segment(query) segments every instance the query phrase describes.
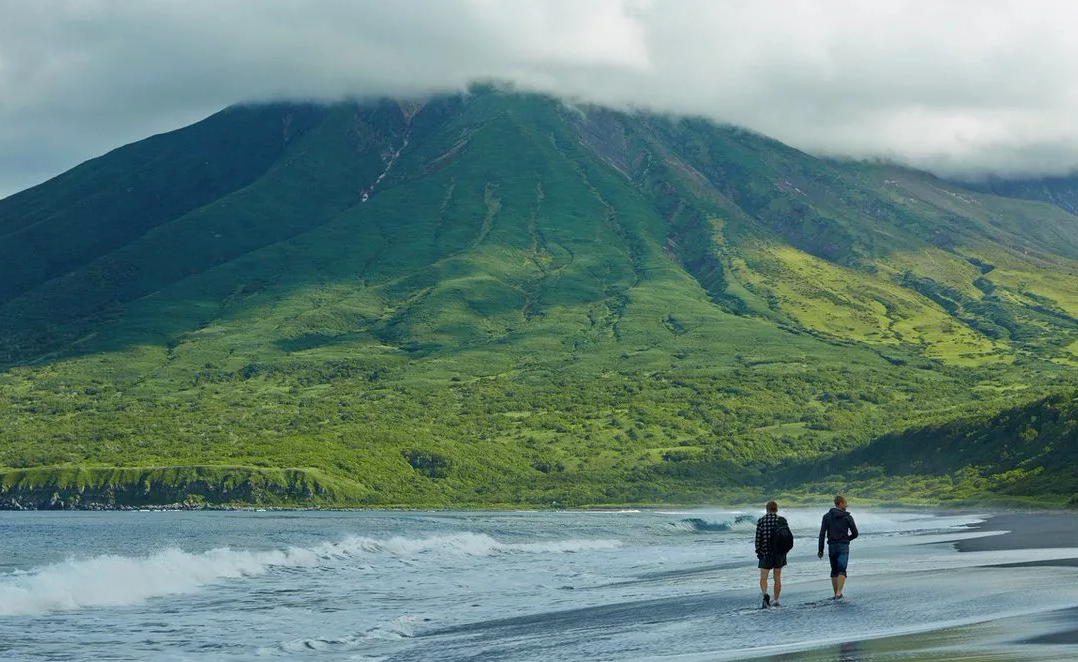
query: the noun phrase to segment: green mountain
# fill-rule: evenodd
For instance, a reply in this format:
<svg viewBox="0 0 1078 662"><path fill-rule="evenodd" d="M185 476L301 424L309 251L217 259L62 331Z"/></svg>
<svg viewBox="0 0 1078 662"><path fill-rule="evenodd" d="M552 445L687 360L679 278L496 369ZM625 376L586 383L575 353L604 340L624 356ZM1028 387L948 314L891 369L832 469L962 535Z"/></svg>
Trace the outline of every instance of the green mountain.
<svg viewBox="0 0 1078 662"><path fill-rule="evenodd" d="M915 494L923 499L958 498L981 500L989 498L1078 506L1078 468L1074 460L1078 451L1078 391L1068 390L993 414L980 413L888 434L868 444L837 456L799 463L795 462L779 471L779 483L795 480L823 493L854 488L858 493L889 500Z"/></svg>
<svg viewBox="0 0 1078 662"><path fill-rule="evenodd" d="M195 125L118 149L0 203L0 468L0 504L50 506L192 501L349 504L568 504L735 498L765 490L781 467L843 458L883 437L929 423L991 414L1073 384L1078 357L1078 218L1051 204L991 196L898 167L817 159L759 135L697 119L617 112L482 86L462 95L407 102L243 106L227 109Z"/></svg>
<svg viewBox="0 0 1078 662"><path fill-rule="evenodd" d="M993 178L972 185L977 190L1003 196L1050 202L1073 214L1078 214L1078 175L1073 174L1069 176L1059 176L1034 179L1009 179Z"/></svg>

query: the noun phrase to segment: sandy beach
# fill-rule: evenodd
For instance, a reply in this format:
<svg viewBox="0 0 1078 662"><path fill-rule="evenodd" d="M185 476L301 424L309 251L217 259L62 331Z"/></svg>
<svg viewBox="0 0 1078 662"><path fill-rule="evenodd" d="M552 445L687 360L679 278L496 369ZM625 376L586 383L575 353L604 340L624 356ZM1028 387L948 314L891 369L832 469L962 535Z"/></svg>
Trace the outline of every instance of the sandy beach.
<svg viewBox="0 0 1078 662"><path fill-rule="evenodd" d="M1077 556L1074 515L1009 512L984 521L986 512L854 510L861 536L853 543L844 600L832 600L828 562L816 556L820 509L783 509L797 538L784 573L780 608L762 609L752 544L755 527L742 510L714 509L590 512L182 512L0 513L0 659L24 662L75 659L145 660L160 659L263 660L267 658L332 662L374 658L395 662L558 662L584 660L639 662L729 662L748 659L825 662L1078 660L1078 567L1068 566Z"/></svg>
<svg viewBox="0 0 1078 662"><path fill-rule="evenodd" d="M867 640L856 640L813 650L761 658L775 662L888 662L898 660L924 662L956 660L1004 662L1043 662L1078 659L1078 606L1073 608L1018 615L932 631ZM1027 568L1060 567L1060 581L1071 582L1075 579L1073 567L1078 567L1078 513L1032 512L1002 512L986 518L984 522L968 527L969 531L991 535L957 540L953 543L958 552L973 554L991 552L1053 549L1073 550L1073 554L1055 558L996 564L989 567L1020 572ZM840 625L856 632L855 624L844 623Z"/></svg>
<svg viewBox="0 0 1078 662"><path fill-rule="evenodd" d="M1011 512L991 516L983 523L970 527L970 531L982 531L987 532L1006 531L1006 533L958 541L955 547L962 552L971 552L1055 548L1078 548L1078 514L1066 512Z"/></svg>

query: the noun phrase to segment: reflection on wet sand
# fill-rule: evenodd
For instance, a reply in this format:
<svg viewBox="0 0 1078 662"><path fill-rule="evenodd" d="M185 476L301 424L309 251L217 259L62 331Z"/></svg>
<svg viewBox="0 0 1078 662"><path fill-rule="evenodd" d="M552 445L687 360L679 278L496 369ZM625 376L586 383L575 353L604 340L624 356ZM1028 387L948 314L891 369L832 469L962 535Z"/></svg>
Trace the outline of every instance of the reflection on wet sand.
<svg viewBox="0 0 1078 662"><path fill-rule="evenodd" d="M837 646L829 647L812 651L801 651L774 656L767 658L768 662L868 662L860 654L862 643L854 641L843 643Z"/></svg>
<svg viewBox="0 0 1078 662"><path fill-rule="evenodd" d="M837 658L837 662L861 662L861 658L859 655L860 645L856 642L848 642L842 644L839 648L839 654Z"/></svg>
<svg viewBox="0 0 1078 662"><path fill-rule="evenodd" d="M1057 662L1061 660L1078 660L1078 607L1047 613L1030 614L932 631L826 646L814 650L794 652L763 658L769 662L916 662L948 662L952 660L966 660L980 662Z"/></svg>

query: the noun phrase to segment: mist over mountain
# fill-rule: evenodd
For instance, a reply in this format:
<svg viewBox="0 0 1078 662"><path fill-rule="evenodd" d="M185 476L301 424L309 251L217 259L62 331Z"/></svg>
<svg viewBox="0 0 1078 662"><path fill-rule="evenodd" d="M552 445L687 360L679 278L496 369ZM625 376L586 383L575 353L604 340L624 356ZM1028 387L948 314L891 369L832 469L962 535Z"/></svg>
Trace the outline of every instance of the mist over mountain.
<svg viewBox="0 0 1078 662"><path fill-rule="evenodd" d="M848 456L887 434L892 441L919 425L988 415L1071 387L1078 358L1078 222L1065 181L1040 190L990 183L991 195L908 168L817 158L752 132L698 118L625 112L481 84L464 93L419 99L323 104L274 103L231 107L191 126L123 147L0 202L0 463L9 497L66 503L191 499L372 504L633 502L707 498L762 489L783 468ZM967 470L959 453L947 468Z"/></svg>
<svg viewBox="0 0 1078 662"><path fill-rule="evenodd" d="M40 3L0 0L5 20L0 25L0 99L0 198L42 180L115 146L191 123L237 101L334 100L349 98L407 98L462 91L475 80L504 80L524 89L616 108L700 116L749 128L813 154L855 158L883 158L952 178L1064 176L1078 166L1078 132L1072 119L1078 109L1078 49L1067 27L1078 19L1074 4L1048 0L1034 8L1019 0L912 3L907 0L827 0L822 4L782 0L739 3L698 0L413 0L406 4L365 0L321 0L316 10L289 0L236 0L226 6L207 0L162 5L64 0Z"/></svg>
<svg viewBox="0 0 1078 662"><path fill-rule="evenodd" d="M1078 214L1078 174L1069 176L1050 177L1031 179L1005 179L996 177L972 184L972 188L997 195L1049 202L1073 214Z"/></svg>

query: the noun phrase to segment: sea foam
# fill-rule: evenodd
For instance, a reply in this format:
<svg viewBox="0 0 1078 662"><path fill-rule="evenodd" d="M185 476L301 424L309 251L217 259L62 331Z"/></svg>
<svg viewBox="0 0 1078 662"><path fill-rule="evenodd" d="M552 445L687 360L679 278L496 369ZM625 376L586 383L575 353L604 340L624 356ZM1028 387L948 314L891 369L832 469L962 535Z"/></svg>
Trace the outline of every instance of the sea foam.
<svg viewBox="0 0 1078 662"><path fill-rule="evenodd" d="M151 598L197 591L205 585L224 580L257 576L279 567L312 567L334 560L365 559L371 561L378 556L414 559L449 556L464 557L484 557L513 554L558 554L615 549L622 544L615 540L555 540L532 542L501 542L485 534L459 533L425 538L394 537L382 540L363 537L351 537L306 548L259 551L218 548L199 553L168 549L143 557L103 555L85 559L74 559L26 571L0 575L0 616L30 615L92 607L108 607L140 604Z"/></svg>

